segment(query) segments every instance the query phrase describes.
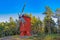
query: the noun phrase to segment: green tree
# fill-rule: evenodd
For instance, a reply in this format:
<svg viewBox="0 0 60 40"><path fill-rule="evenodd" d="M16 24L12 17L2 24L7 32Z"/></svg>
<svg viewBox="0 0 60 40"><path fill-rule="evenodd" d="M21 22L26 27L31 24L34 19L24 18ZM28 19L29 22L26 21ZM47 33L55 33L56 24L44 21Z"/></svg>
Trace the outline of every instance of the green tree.
<svg viewBox="0 0 60 40"><path fill-rule="evenodd" d="M55 14L56 12L55 16L57 19L58 29L58 33L60 33L60 8L57 8Z"/></svg>
<svg viewBox="0 0 60 40"><path fill-rule="evenodd" d="M50 6L46 6L46 11L43 13L46 15L44 19L44 22L45 32L51 33L52 29L51 31L52 28L50 27L54 26L55 22L53 21L51 17L53 14L52 10L48 7Z"/></svg>
<svg viewBox="0 0 60 40"><path fill-rule="evenodd" d="M4 34L4 29L5 23L3 22L1 23L0 24L0 37L6 36Z"/></svg>
<svg viewBox="0 0 60 40"><path fill-rule="evenodd" d="M45 7L46 11L42 14L46 14L44 15L48 16L49 20L53 14L53 13L50 7L48 6Z"/></svg>
<svg viewBox="0 0 60 40"><path fill-rule="evenodd" d="M15 35L16 33L16 22L12 19L14 18L10 17L9 28L10 28L9 31L10 31L9 35Z"/></svg>

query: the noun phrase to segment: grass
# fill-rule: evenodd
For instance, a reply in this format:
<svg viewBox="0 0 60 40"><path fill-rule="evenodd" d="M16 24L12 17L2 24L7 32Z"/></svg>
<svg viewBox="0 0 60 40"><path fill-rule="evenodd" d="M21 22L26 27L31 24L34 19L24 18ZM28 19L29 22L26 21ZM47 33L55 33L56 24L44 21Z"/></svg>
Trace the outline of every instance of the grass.
<svg viewBox="0 0 60 40"><path fill-rule="evenodd" d="M26 38L20 38L20 36L19 35L9 36L14 39L15 37L16 40L20 39L21 40L60 40L60 34L56 35L58 34L53 34L41 35L40 33L39 37L37 34L37 36L33 36ZM8 37L7 38L8 40Z"/></svg>
<svg viewBox="0 0 60 40"><path fill-rule="evenodd" d="M50 34L46 35L47 36L43 39L46 40L58 40L60 38L60 34L56 35L58 34Z"/></svg>

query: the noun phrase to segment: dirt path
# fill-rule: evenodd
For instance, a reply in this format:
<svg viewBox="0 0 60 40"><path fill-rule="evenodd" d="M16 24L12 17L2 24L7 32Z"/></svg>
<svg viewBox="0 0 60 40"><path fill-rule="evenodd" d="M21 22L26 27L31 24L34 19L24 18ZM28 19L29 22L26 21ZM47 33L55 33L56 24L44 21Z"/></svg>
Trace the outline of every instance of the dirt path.
<svg viewBox="0 0 60 40"><path fill-rule="evenodd" d="M24 38L17 36L19 37L14 37L10 36L8 37L0 38L0 40L33 40L28 38L29 37L24 37Z"/></svg>

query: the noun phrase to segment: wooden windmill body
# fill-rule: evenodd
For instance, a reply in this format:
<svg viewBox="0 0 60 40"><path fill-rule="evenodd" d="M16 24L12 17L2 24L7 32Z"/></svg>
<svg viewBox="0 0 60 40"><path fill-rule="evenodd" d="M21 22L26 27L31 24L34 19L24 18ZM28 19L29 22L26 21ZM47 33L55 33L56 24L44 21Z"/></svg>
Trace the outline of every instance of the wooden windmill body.
<svg viewBox="0 0 60 40"><path fill-rule="evenodd" d="M30 23L31 19L29 16L28 16L24 14L22 14L24 10L25 6L24 4L21 15L19 15L20 25L20 36L26 36L24 35L29 36L31 36L31 21Z"/></svg>

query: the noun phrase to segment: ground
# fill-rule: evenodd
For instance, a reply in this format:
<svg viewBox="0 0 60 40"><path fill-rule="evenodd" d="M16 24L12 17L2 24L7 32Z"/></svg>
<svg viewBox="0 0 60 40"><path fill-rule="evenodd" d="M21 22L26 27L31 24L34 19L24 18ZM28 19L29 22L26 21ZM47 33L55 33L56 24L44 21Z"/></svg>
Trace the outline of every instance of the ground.
<svg viewBox="0 0 60 40"><path fill-rule="evenodd" d="M32 37L24 36L26 37L21 37L18 35L13 36L9 36L1 38L0 39L1 40L60 40L60 35L52 34L51 35L47 35L43 36L39 35L41 36L30 36Z"/></svg>

